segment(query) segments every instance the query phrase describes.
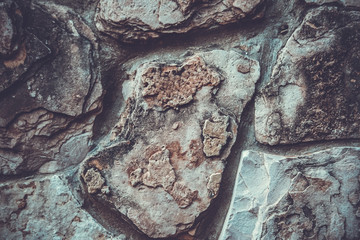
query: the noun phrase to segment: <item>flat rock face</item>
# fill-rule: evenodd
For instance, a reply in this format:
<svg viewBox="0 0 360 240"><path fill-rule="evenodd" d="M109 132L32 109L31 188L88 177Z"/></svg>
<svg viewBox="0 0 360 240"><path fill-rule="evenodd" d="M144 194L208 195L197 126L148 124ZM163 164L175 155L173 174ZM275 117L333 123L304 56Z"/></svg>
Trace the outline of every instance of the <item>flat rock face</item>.
<svg viewBox="0 0 360 240"><path fill-rule="evenodd" d="M320 7L309 12L301 25L292 35L279 55L276 65L273 70L270 82L256 99L255 114L256 139L262 143L273 145L329 139L360 138L360 70L359 66L360 56L360 12L345 12L332 7L326 8Z"/></svg>
<svg viewBox="0 0 360 240"><path fill-rule="evenodd" d="M173 236L191 228L199 214L205 211L218 193L225 162L236 139L237 131L237 124L244 106L251 99L260 71L258 62L243 56L234 51L215 50L208 52L201 52L185 57L171 58L162 63L158 58L151 61L138 60L127 65L132 67L128 71L129 78L123 85L123 95L127 100L127 104L118 122L111 132L84 161L81 172L81 181L86 192L127 218L140 230L150 237L160 237L165 238ZM240 73L237 65L247 63L250 67L248 73ZM232 92L233 84L242 84L241 93ZM229 58L227 62L217 60L216 56ZM226 103L226 97L233 97Z"/></svg>
<svg viewBox="0 0 360 240"><path fill-rule="evenodd" d="M359 239L360 235L358 230L360 225L360 148L348 147L333 148L310 154L293 157L274 155L253 151L244 151L241 158L231 205L220 239L274 239L278 237L282 239Z"/></svg>
<svg viewBox="0 0 360 240"><path fill-rule="evenodd" d="M53 4L34 4L27 14L30 20L23 22L22 7L14 8L14 5L2 3L0 7L0 18L5 20L7 32L3 32L0 41L5 42L2 52L7 53L0 60L0 175L10 175L25 172L32 172L41 168L40 172L52 172L77 163L84 159L89 149L88 142L92 135L92 126L96 115L90 112L99 112L102 89L97 68L95 63L97 46L92 37L92 32L86 24L68 8ZM77 121L81 117L82 121Z"/></svg>
<svg viewBox="0 0 360 240"><path fill-rule="evenodd" d="M0 184L0 191L1 195L0 202L0 235L6 239L92 239L96 240L107 239L125 239L125 236L121 235L116 236L116 237L93 219L91 215L83 209L78 201L73 195L70 189L69 183L65 179L66 175L55 175L47 177L43 177L31 180L24 180L5 183Z"/></svg>
<svg viewBox="0 0 360 240"><path fill-rule="evenodd" d="M95 18L97 28L101 31L114 37L126 42L131 42L137 40L145 40L158 37L163 34L170 33L184 33L194 29L210 27L217 25L223 25L235 22L251 14L264 1L260 0L249 1L245 0L172 0L167 1L161 0L150 1L142 0L100 0Z"/></svg>

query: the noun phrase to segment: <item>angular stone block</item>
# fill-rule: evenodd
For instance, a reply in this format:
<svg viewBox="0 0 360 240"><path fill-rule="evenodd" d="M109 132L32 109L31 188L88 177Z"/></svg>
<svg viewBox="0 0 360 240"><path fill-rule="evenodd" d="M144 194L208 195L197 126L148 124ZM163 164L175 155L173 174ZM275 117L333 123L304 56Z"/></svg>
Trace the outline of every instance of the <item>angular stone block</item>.
<svg viewBox="0 0 360 240"><path fill-rule="evenodd" d="M343 11L333 7L321 7L309 11L300 27L295 30L280 53L269 83L256 99L255 114L255 123L256 139L262 143L273 145L322 140L360 138L360 64L360 13L355 11Z"/></svg>
<svg viewBox="0 0 360 240"><path fill-rule="evenodd" d="M359 239L360 235L359 229L360 223L359 213L360 175L360 148L352 147L337 147L314 153L289 157L253 151L243 151L229 211L221 234L220 239L274 239L278 238L285 239Z"/></svg>

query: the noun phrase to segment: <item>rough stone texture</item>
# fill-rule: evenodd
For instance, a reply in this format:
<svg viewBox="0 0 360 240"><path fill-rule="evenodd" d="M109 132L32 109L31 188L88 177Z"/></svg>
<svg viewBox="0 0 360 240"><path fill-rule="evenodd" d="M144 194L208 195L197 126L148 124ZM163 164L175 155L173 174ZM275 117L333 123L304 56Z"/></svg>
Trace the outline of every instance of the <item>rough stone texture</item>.
<svg viewBox="0 0 360 240"><path fill-rule="evenodd" d="M195 29L210 27L232 23L251 15L263 1L259 0L248 1L246 0L216 0L212 1L206 0L169 0L171 1L158 0L149 2L145 0L132 0L128 1L122 0L100 0L96 14L96 26L100 31L126 42L132 42L136 40L147 40L152 38L156 38L163 34L178 33L185 33Z"/></svg>
<svg viewBox="0 0 360 240"><path fill-rule="evenodd" d="M310 11L299 28L294 32L279 55L276 65L273 70L270 82L262 91L261 95L256 99L255 116L256 137L259 142L274 145L328 139L359 138L360 134L360 69L358 63L360 59L360 12L345 12L332 7L322 7Z"/></svg>
<svg viewBox="0 0 360 240"><path fill-rule="evenodd" d="M189 59L180 67L175 66L151 67L143 74L142 83L144 88L142 93L149 105L153 105L165 109L171 107L177 109L179 106L184 105L192 101L195 94L199 90L204 86L217 86L221 80L220 75L213 70L206 67L204 62L200 57L197 57Z"/></svg>
<svg viewBox="0 0 360 240"><path fill-rule="evenodd" d="M26 16L32 20L23 23L21 11L25 10L9 3L9 7L14 13L15 20L6 19L6 4L2 3L2 16L8 25L13 21L13 32L23 33L17 52L1 61L0 68L0 138L0 175L10 175L25 172L32 172L41 168L40 172L52 172L77 163L84 159L89 149L88 142L92 135L91 130L96 114L88 114L99 110L102 93L102 87L99 81L99 74L94 61L96 57L96 44L91 37L90 30L69 8L58 5L43 3L32 4L32 9ZM10 41L10 35L4 35L1 41ZM73 22L71 28L66 25L66 21Z"/></svg>
<svg viewBox="0 0 360 240"><path fill-rule="evenodd" d="M273 155L255 151L243 151L230 208L220 239L274 239L278 238L285 239L359 239L360 218L356 215L360 201L359 197L360 183L360 148L341 147L328 149L320 152L292 157Z"/></svg>
<svg viewBox="0 0 360 240"><path fill-rule="evenodd" d="M305 0L306 3L313 4L322 5L328 3L339 3L345 6L350 7L360 7L360 2L357 0Z"/></svg>
<svg viewBox="0 0 360 240"><path fill-rule="evenodd" d="M55 175L47 177L43 177L36 179L23 180L0 184L0 191L1 195L0 202L0 239L85 239L95 239L99 240L104 239L126 239L124 235L115 236L101 225L86 211L82 207L79 202L72 193L68 182L65 175Z"/></svg>
<svg viewBox="0 0 360 240"><path fill-rule="evenodd" d="M187 240L214 240L225 239L359 239L360 205L359 201L360 91L360 8L359 1L343 0L253 0L155 0L1 0L0 5L0 239L120 239L135 240L162 239Z"/></svg>
<svg viewBox="0 0 360 240"><path fill-rule="evenodd" d="M94 161L102 162L96 173L101 174L110 190L110 194L97 193L98 201L105 201L109 208L114 208L130 220L143 232L150 237L170 237L191 228L199 214L205 211L218 193L225 162L235 141L237 132L236 118L240 119L242 108L231 108L231 102L228 109L220 108L222 95L233 94L229 87L232 81L242 82L244 94L231 100L235 103L249 101L254 91L254 85L259 76L259 67L257 62L242 56L234 51L215 50L212 52L200 52L184 59L183 63L179 65L170 62L165 64L155 61L133 63L129 64L136 72L129 69L129 80L123 85L128 85L123 94L128 96L126 108L121 115L119 122L113 129L110 134L84 162L82 173L84 188L90 195L102 187L103 181L96 181L96 189L92 180L88 181L86 175L90 171L95 172L90 167ZM240 59L253 65L247 74L238 73L236 63ZM211 63L215 54L224 54L230 57L230 62L218 62L214 65L206 63L208 58ZM214 98L219 100L219 105L210 99ZM221 72L231 67L233 71ZM181 80L185 82L177 87ZM155 96L149 100L149 96Z"/></svg>

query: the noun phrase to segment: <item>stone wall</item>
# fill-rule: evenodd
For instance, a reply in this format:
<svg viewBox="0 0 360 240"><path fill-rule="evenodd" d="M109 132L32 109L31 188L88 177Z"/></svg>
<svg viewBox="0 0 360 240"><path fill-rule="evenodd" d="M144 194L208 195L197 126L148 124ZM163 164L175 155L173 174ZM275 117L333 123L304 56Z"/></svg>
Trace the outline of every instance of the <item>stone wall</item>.
<svg viewBox="0 0 360 240"><path fill-rule="evenodd" d="M128 239L132 240L159 239L193 240L292 239L360 239L360 2L356 0L139 0L3 0L0 7L0 239Z"/></svg>

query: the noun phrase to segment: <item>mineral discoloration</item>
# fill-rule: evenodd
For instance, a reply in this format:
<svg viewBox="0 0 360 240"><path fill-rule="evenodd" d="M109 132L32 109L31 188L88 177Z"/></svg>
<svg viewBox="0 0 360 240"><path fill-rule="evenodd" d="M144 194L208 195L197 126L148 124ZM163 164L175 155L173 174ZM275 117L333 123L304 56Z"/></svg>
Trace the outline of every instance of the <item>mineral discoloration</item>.
<svg viewBox="0 0 360 240"><path fill-rule="evenodd" d="M174 199L179 206L181 208L185 208L192 204L192 203L197 197L198 192L196 191L192 191L183 183L179 182L175 182L174 186L173 187L170 192L170 194Z"/></svg>
<svg viewBox="0 0 360 240"><path fill-rule="evenodd" d="M147 102L151 106L158 106L164 109L171 107L177 109L179 106L184 105L192 101L195 94L199 90L204 86L216 86L220 84L221 76L213 69L207 66L201 57L195 56L185 61L181 66L172 65L164 66L155 66L148 69L142 76L143 89L142 93Z"/></svg>
<svg viewBox="0 0 360 240"><path fill-rule="evenodd" d="M167 192L171 189L176 179L175 177L175 173L172 166L169 161L169 151L166 149L164 149L151 155L148 161L149 162L145 172L143 176L143 180L142 181L144 185L151 187L163 187Z"/></svg>
<svg viewBox="0 0 360 240"><path fill-rule="evenodd" d="M233 116L239 117L244 105L222 105L221 109L231 114L220 113L220 108L214 99L219 99L224 95L231 94L232 83L243 84L244 89L227 103L246 103L251 98L258 75L258 65L256 61L241 56L242 64L249 63L250 71L244 74L237 71L240 55L234 52L228 53L222 50L211 52L202 52L174 60L168 59L154 60L146 62L136 60L134 64L129 64L125 95L128 97L119 121L99 145L98 149L90 154L83 162L84 169L88 169L89 163L96 159L109 166L100 171L111 191L111 194L97 194L92 196L131 220L139 229L151 238L170 238L191 229L198 216L206 210L217 195L226 160L236 139L237 125ZM214 60L214 56L230 56L227 62ZM227 68L231 68L231 73L225 73ZM84 183L83 188L89 187Z"/></svg>
<svg viewBox="0 0 360 240"><path fill-rule="evenodd" d="M360 101L358 93L360 88L359 70L360 32L360 14L356 12L345 12L333 7L326 8L322 7L309 12L302 24L292 35L279 56L273 71L270 83L264 88L261 95L256 100L255 121L256 137L258 141L272 145L279 144L285 144L326 139L358 138L360 134L360 127L358 119L360 118ZM295 50L301 47L302 51Z"/></svg>

